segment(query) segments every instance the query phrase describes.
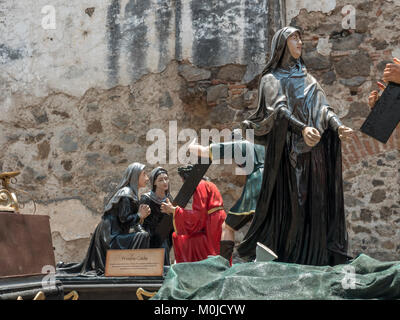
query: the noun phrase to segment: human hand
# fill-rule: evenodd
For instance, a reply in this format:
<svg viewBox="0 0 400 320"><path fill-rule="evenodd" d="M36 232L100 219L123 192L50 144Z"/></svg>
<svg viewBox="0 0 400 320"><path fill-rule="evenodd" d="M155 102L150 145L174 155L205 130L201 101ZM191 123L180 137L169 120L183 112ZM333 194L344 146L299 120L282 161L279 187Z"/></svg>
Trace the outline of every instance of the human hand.
<svg viewBox="0 0 400 320"><path fill-rule="evenodd" d="M375 90L371 92L369 97L368 99L368 103L371 110L375 105L379 98L379 92L376 90ZM383 91L386 87L383 83L379 82L377 82L379 89Z"/></svg>
<svg viewBox="0 0 400 320"><path fill-rule="evenodd" d="M368 99L368 104L371 110L375 105L376 103L379 98L379 94L377 90L375 90L371 92Z"/></svg>
<svg viewBox="0 0 400 320"><path fill-rule="evenodd" d="M161 212L165 213L166 214L173 214L175 211L176 209L177 208L173 206L168 198L167 197L166 202L161 203Z"/></svg>
<svg viewBox="0 0 400 320"><path fill-rule="evenodd" d="M199 157L208 157L209 155L209 147L206 147L199 144L198 145L195 138L190 144L189 143L188 149L190 153L195 155Z"/></svg>
<svg viewBox="0 0 400 320"><path fill-rule="evenodd" d="M383 78L382 78L386 83L390 82L394 82L395 83L400 84L400 60L396 58L393 59L394 63L395 64L387 64L385 69L384 70Z"/></svg>
<svg viewBox="0 0 400 320"><path fill-rule="evenodd" d="M302 133L304 140L308 146L313 147L320 141L321 137L321 136L318 130L312 127L305 127L302 131Z"/></svg>
<svg viewBox="0 0 400 320"><path fill-rule="evenodd" d="M343 142L348 141L351 136L352 136L354 132L351 128L344 126L340 126L338 129L338 133L339 137Z"/></svg>
<svg viewBox="0 0 400 320"><path fill-rule="evenodd" d="M150 205L142 204L139 206L139 210L138 214L140 219L144 219L148 217L150 215L151 211L150 207L148 206Z"/></svg>

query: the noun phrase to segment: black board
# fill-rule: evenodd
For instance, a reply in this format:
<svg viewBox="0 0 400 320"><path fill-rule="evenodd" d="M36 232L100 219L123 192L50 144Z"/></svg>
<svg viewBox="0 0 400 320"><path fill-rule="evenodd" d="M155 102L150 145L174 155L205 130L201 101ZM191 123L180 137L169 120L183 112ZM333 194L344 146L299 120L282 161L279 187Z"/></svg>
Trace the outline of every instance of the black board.
<svg viewBox="0 0 400 320"><path fill-rule="evenodd" d="M174 200L173 203L174 206L178 205L183 208L185 208L190 199L194 193L195 190L202 178L204 176L211 164L209 160L207 164L199 163L194 165L192 170L189 176L185 181Z"/></svg>
<svg viewBox="0 0 400 320"><path fill-rule="evenodd" d="M363 124L360 129L362 132L379 141L386 144L396 127L400 121L400 85L390 82L386 88Z"/></svg>

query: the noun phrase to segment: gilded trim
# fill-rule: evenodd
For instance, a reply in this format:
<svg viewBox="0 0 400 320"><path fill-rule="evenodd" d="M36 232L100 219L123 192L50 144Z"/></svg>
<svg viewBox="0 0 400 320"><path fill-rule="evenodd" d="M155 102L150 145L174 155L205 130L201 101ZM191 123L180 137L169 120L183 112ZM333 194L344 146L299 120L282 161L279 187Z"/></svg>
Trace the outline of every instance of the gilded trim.
<svg viewBox="0 0 400 320"><path fill-rule="evenodd" d="M211 214L215 212L220 210L224 210L224 208L222 207L216 207L214 208L213 208L209 210L208 209L208 214Z"/></svg>
<svg viewBox="0 0 400 320"><path fill-rule="evenodd" d="M147 291L142 288L138 288L136 292L136 293L138 300L144 300L143 296L145 296L149 298L151 298L156 295L157 291L153 292L151 292Z"/></svg>
<svg viewBox="0 0 400 320"><path fill-rule="evenodd" d="M78 300L79 298L79 293L78 295L77 291L74 290L72 291L66 295L64 296L64 300Z"/></svg>
<svg viewBox="0 0 400 320"><path fill-rule="evenodd" d="M176 210L180 207L178 206L177 205L173 213L173 224L174 230L176 235L178 235L177 228L176 230L175 217Z"/></svg>
<svg viewBox="0 0 400 320"><path fill-rule="evenodd" d="M46 297L43 291L39 291L33 299L34 300L46 300Z"/></svg>
<svg viewBox="0 0 400 320"><path fill-rule="evenodd" d="M229 211L228 214L237 215L247 215L254 214L255 212L255 210L252 210L248 212L238 212L240 213Z"/></svg>

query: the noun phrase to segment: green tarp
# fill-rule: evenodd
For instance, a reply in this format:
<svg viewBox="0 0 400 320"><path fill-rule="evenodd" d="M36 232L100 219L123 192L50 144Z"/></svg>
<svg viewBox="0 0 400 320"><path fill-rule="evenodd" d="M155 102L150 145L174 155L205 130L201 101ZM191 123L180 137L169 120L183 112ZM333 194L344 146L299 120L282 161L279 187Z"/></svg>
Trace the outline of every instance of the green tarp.
<svg viewBox="0 0 400 320"><path fill-rule="evenodd" d="M236 264L230 267L228 261L219 256L213 256L203 261L192 263L183 263L172 265L162 286L153 300L167 299L249 300L262 299L268 300L303 299L400 299L400 261L382 262L362 254L349 263L332 267L328 266L312 266L275 262L255 262Z"/></svg>

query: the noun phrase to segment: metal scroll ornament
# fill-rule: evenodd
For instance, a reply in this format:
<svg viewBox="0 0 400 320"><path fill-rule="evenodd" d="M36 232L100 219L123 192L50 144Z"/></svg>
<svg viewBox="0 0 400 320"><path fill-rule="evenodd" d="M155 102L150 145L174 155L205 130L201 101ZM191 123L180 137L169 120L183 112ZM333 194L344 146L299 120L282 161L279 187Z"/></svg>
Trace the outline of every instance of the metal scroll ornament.
<svg viewBox="0 0 400 320"><path fill-rule="evenodd" d="M10 184L10 180L15 177L19 175L20 173L19 171L15 171L13 172L5 172L0 174L0 180L2 184L0 191L0 211L13 212L19 213L19 206L18 201L16 195L11 189Z"/></svg>

